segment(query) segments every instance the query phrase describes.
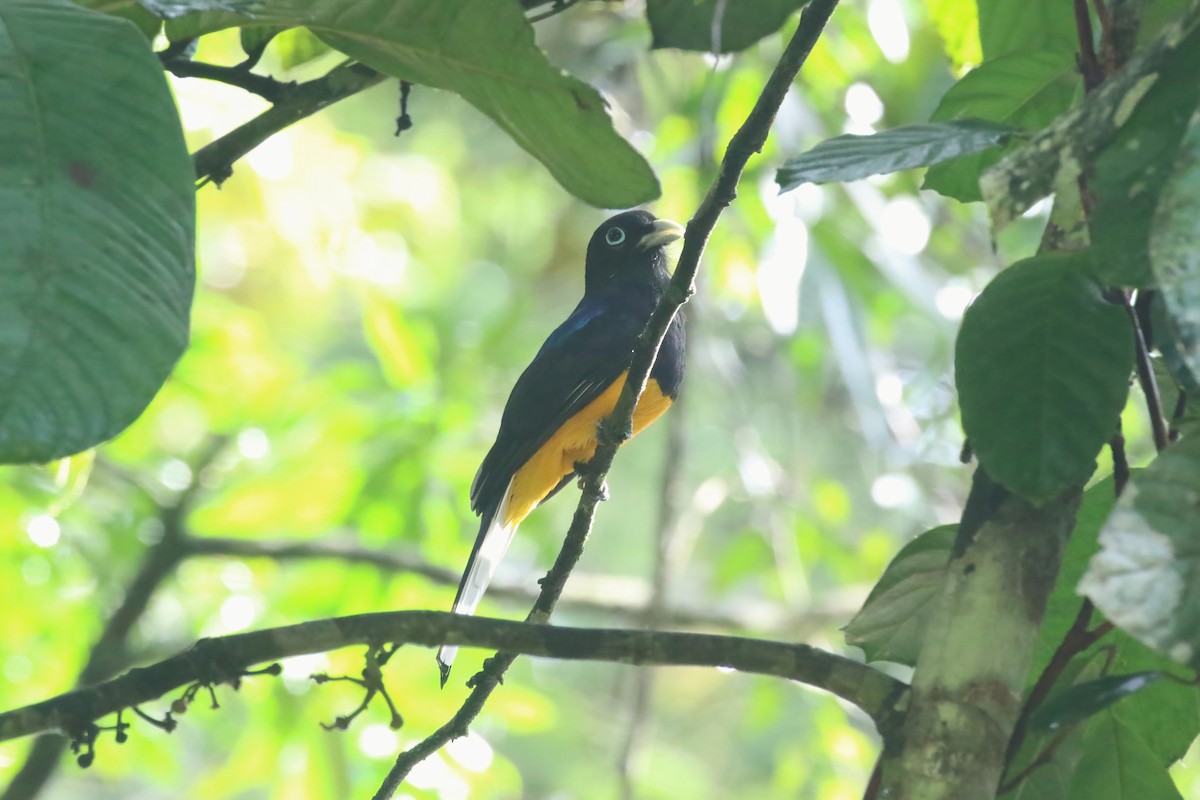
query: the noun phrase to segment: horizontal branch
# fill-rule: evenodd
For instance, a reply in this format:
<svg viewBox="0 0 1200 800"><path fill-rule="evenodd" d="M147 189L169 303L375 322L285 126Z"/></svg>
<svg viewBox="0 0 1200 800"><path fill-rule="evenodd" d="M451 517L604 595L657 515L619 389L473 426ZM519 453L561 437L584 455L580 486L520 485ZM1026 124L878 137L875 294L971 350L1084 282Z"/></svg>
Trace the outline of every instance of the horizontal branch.
<svg viewBox="0 0 1200 800"><path fill-rule="evenodd" d="M188 556L224 556L240 558L264 558L278 561L327 559L373 566L382 571L418 575L434 583L453 587L460 581L461 573L404 552L364 547L353 542L332 540L250 539L228 537L188 536L183 545ZM673 627L702 627L741 632L785 633L801 639L806 633L843 622L857 610L863 599L848 591L841 602L796 612L774 602L741 598L729 610L684 606L668 603L659 613L658 622ZM650 600L651 588L647 581L633 577L576 572L564 592L559 606L583 612L641 618ZM488 597L528 602L537 597L536 584L532 577L525 583L499 580L489 586Z"/></svg>
<svg viewBox="0 0 1200 800"><path fill-rule="evenodd" d="M825 690L859 707L882 728L892 717L908 689L905 684L862 663L806 645L715 635L608 629L568 628L424 611L407 611L366 614L315 621L283 627L201 640L190 649L147 667L134 669L117 678L0 715L0 741L58 729L73 735L104 716L159 698L167 692L194 684L214 685L239 679L256 665L295 656L331 651L348 646L399 643L435 646L445 643L562 659L616 662L636 665L721 667L794 680Z"/></svg>

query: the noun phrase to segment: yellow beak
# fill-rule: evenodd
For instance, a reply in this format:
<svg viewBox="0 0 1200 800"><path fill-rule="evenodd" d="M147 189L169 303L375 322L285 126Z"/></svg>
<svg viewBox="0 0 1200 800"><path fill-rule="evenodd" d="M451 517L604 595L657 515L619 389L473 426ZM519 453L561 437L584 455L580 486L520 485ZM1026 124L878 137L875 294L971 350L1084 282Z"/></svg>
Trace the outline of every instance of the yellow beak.
<svg viewBox="0 0 1200 800"><path fill-rule="evenodd" d="M650 232L644 235L637 243L637 249L643 251L647 250L653 247L664 245L682 238L686 229L678 223L665 219L658 219L653 224Z"/></svg>

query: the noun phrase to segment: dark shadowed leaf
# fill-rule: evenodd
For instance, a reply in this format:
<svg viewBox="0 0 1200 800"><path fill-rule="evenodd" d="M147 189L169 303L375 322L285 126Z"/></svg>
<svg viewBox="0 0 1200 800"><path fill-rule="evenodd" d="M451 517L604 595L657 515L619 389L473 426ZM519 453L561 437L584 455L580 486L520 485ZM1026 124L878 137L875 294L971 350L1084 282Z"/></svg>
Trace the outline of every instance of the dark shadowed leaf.
<svg viewBox="0 0 1200 800"><path fill-rule="evenodd" d="M778 171L776 179L782 191L788 191L806 183L843 182L933 164L968 153L974 153L995 147L1007 141L1015 131L1014 127L973 119L964 119L946 122L910 125L867 136L848 134L825 141L805 153L788 160Z"/></svg>
<svg viewBox="0 0 1200 800"><path fill-rule="evenodd" d="M896 555L868 597L863 607L844 628L847 643L863 648L868 661L889 661L914 666L921 647L924 629L936 599L942 592L946 567L957 530L954 524L928 530L910 542Z"/></svg>
<svg viewBox="0 0 1200 800"><path fill-rule="evenodd" d="M77 4L115 16L130 20L151 40L158 33L162 26L161 20L155 14L148 10L137 0L74 0Z"/></svg>
<svg viewBox="0 0 1200 800"><path fill-rule="evenodd" d="M742 50L779 29L790 15L805 4L808 0L758 0L754 2L719 0L647 0L646 15L651 28L654 48L675 48L705 52L728 53Z"/></svg>
<svg viewBox="0 0 1200 800"><path fill-rule="evenodd" d="M964 429L981 462L996 480L1035 503L1044 502L1069 486L1083 483L1093 470L1095 457L1115 431L1118 415L1124 405L1133 358L1132 337L1125 312L1102 299L1099 287L1087 273L1087 260L1078 254L1061 253L1038 256L1015 264L997 276L966 311L957 342L955 366Z"/></svg>
<svg viewBox="0 0 1200 800"><path fill-rule="evenodd" d="M1120 700L1141 690L1162 677L1161 673L1152 671L1125 675L1110 675L1073 686L1061 692L1038 709L1031 718L1030 723L1033 727L1044 730L1054 730L1063 726L1077 724Z"/></svg>
<svg viewBox="0 0 1200 800"><path fill-rule="evenodd" d="M86 449L118 433L138 416L158 390L185 346L193 285L194 175L167 83L145 37L125 21L84 9L65 0L12 0L0 6L0 123L0 378L0 462L43 461Z"/></svg>
<svg viewBox="0 0 1200 800"><path fill-rule="evenodd" d="M931 116L932 122L969 118L978 118L1027 130L1037 130L1044 127L1069 106L1079 84L1078 70L1071 55L1058 52L1027 52L1010 55L985 62L950 87ZM923 187L964 202L980 201L979 177L985 169L998 161L1004 151L999 149L959 157L932 167L926 175Z"/></svg>
<svg viewBox="0 0 1200 800"><path fill-rule="evenodd" d="M1100 534L1101 551L1094 557L1079 587L1114 623L1139 640L1178 661L1195 665L1199 660L1196 645L1200 640L1200 511L1200 438L1185 438L1168 449L1131 482Z"/></svg>

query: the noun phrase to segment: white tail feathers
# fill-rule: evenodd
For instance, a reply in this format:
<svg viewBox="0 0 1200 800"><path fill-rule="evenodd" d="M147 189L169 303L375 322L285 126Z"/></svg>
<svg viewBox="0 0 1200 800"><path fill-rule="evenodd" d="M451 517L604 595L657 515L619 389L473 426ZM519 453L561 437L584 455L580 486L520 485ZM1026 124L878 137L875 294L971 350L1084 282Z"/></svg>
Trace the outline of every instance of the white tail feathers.
<svg viewBox="0 0 1200 800"><path fill-rule="evenodd" d="M457 596L451 609L452 613L467 615L473 614L492 579L517 530L518 523L504 524L509 505L511 480L502 503L492 516L491 520L468 564ZM444 685L458 650L457 646L444 646L438 650L437 658Z"/></svg>

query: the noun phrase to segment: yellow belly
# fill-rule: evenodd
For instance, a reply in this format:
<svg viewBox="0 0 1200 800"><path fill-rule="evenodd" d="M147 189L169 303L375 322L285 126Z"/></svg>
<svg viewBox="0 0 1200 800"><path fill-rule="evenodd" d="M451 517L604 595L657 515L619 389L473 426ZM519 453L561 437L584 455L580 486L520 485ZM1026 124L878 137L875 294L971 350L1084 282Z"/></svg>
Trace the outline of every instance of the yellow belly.
<svg viewBox="0 0 1200 800"><path fill-rule="evenodd" d="M518 524L556 487L563 478L574 471L574 464L591 460L597 446L596 425L613 410L627 377L627 372L622 374L604 392L561 426L515 474L511 485L505 524ZM662 394L656 381L650 380L635 409L632 422L634 436L661 416L672 403L672 399Z"/></svg>

